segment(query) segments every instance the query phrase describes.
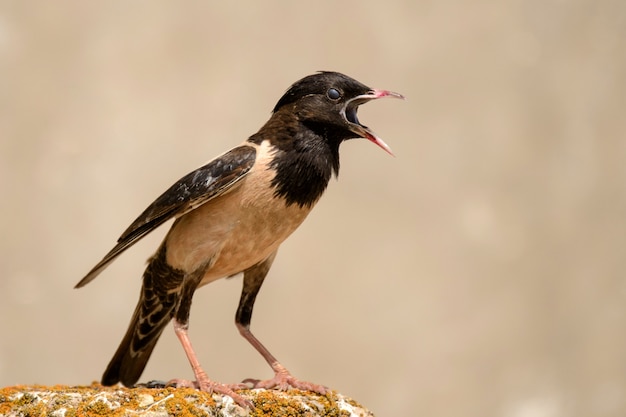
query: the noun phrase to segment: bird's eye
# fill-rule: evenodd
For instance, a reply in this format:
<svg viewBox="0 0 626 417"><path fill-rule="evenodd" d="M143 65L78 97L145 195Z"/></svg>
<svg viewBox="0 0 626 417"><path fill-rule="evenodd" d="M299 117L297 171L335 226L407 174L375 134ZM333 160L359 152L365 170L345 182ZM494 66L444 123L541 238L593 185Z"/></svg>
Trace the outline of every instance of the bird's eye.
<svg viewBox="0 0 626 417"><path fill-rule="evenodd" d="M340 98L341 97L341 93L336 89L334 88L330 88L327 92L327 97L331 99L332 100L336 100Z"/></svg>

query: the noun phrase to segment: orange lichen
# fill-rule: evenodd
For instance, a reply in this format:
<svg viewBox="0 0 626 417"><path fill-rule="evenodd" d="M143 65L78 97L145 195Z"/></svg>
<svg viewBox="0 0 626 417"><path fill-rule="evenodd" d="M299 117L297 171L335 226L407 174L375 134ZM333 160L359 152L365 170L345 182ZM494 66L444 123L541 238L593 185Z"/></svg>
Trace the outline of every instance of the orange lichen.
<svg viewBox="0 0 626 417"><path fill-rule="evenodd" d="M285 392L258 389L252 390L243 390L238 393L254 403L255 409L245 410L236 406L230 398L221 396L186 388L137 388L105 387L95 383L88 386L72 387L57 385L49 387L43 386L15 386L0 389L0 415L10 414L27 415L47 415L56 411L63 411L65 417L125 416L131 411L140 415L144 412L166 412L171 415L186 417L200 417L226 414L257 417L313 417L348 417L351 413L340 408L348 404L352 407L360 407L357 403L333 392L324 396L293 390Z"/></svg>

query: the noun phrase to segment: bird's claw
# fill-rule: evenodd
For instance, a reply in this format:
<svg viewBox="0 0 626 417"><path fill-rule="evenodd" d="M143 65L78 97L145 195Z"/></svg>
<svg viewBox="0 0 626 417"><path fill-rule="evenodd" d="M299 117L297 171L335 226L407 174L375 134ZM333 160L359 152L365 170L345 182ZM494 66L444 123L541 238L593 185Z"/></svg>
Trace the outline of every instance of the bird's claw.
<svg viewBox="0 0 626 417"><path fill-rule="evenodd" d="M321 395L325 395L329 391L328 388L321 385L299 380L291 375L287 370L279 370L272 379L262 380L249 378L242 381L245 383L251 384L252 388L275 389L282 391L285 391L294 388L303 391L308 391L317 393Z"/></svg>
<svg viewBox="0 0 626 417"><path fill-rule="evenodd" d="M248 389L248 385L243 383L233 384L223 384L212 381L207 378L201 378L201 379L193 381L182 379L173 379L167 382L166 386L180 388L194 388L198 390L210 393L217 393L231 397L237 404L244 408L250 409L254 408L253 403L235 392L235 390Z"/></svg>

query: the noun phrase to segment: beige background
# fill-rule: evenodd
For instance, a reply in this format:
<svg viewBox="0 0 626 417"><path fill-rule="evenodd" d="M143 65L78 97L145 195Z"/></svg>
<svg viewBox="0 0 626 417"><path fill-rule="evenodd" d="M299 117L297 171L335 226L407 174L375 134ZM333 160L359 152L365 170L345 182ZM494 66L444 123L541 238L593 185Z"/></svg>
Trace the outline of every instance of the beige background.
<svg viewBox="0 0 626 417"><path fill-rule="evenodd" d="M173 181L254 133L268 117L275 102L292 82L321 68L342 71L371 86L403 92L407 101L380 101L363 106L359 116L393 147L397 159L364 141L347 142L342 148L342 172L308 220L285 244L258 299L252 329L296 375L332 387L361 401L379 416L469 416L538 417L626 415L626 51L626 3L622 1L445 1L237 2L0 2L0 192L2 197L0 287L0 384L86 384L99 378L122 336L137 298L144 263L166 231L164 227L129 251L88 287L73 291L72 286L108 251L124 228ZM232 323L242 280L219 281L197 293L191 318L191 337L210 376L224 382L271 375L263 360L238 335ZM167 329L141 380L193 376L172 330Z"/></svg>

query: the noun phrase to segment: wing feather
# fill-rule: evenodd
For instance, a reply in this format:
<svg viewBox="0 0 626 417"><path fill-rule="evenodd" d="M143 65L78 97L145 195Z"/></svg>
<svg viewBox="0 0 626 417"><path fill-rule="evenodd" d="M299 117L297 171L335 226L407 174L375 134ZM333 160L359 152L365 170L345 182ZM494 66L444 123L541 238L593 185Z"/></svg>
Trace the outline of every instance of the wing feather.
<svg viewBox="0 0 626 417"><path fill-rule="evenodd" d="M216 198L232 189L245 177L254 164L256 153L255 147L248 145L241 145L218 157L207 164L188 174L179 180L160 196L123 232L114 248L103 257L74 288L78 288L84 286L95 278L116 258L127 249L146 235L171 218L179 217L191 211L212 199Z"/></svg>

